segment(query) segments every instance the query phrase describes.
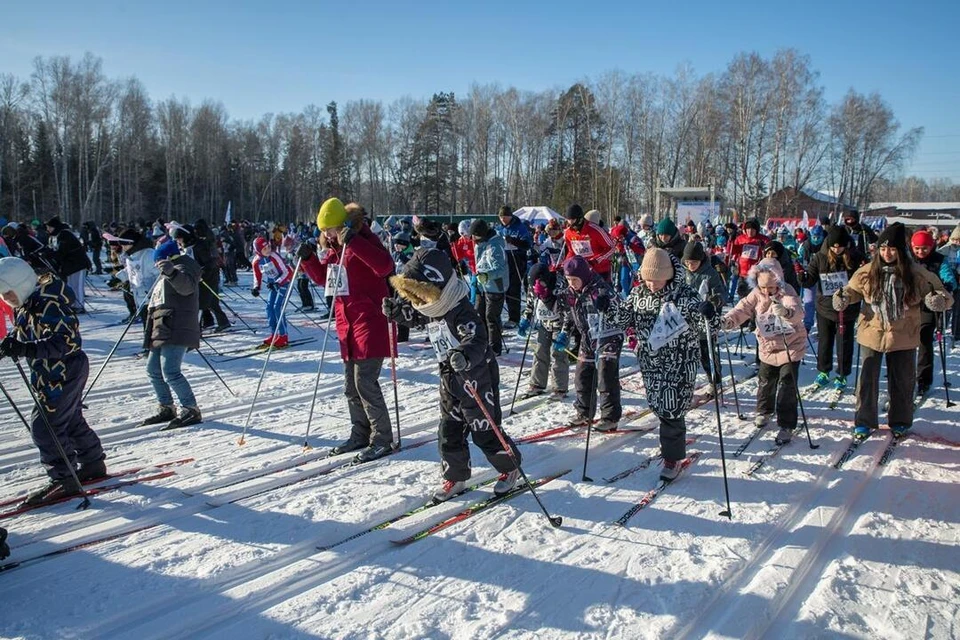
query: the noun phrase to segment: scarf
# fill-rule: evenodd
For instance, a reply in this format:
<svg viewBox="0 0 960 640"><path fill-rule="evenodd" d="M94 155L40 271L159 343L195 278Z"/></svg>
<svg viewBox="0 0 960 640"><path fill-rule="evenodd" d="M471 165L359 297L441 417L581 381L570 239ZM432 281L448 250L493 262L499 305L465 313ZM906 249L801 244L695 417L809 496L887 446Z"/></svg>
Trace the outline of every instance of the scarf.
<svg viewBox="0 0 960 640"><path fill-rule="evenodd" d="M461 279L457 277L451 277L444 287L438 300L434 302L423 304L414 304L412 305L417 311L426 316L432 318L442 318L463 298L469 294L469 286Z"/></svg>
<svg viewBox="0 0 960 640"><path fill-rule="evenodd" d="M902 282L895 272L895 268L891 266L882 266L882 272L884 277L882 290L879 296L874 296L875 301L871 303L873 311L880 316L882 322L885 326L889 326L904 316L904 287Z"/></svg>

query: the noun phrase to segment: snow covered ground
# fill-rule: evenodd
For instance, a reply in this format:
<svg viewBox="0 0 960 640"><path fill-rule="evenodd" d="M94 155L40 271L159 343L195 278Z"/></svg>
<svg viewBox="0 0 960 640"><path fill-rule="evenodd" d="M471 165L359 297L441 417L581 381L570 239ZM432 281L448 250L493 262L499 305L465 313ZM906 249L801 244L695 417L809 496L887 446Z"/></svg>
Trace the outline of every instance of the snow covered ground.
<svg viewBox="0 0 960 640"><path fill-rule="evenodd" d="M529 478L570 471L537 491L550 513L564 517L562 528L552 528L528 492L415 543L399 547L392 542L452 515L491 492L489 484L454 500L353 539L346 539L423 504L440 481L436 444L437 376L431 352L404 345L397 365L403 451L374 463L336 470L341 459L324 459L325 450L348 435L339 356L333 333L319 382L319 393L307 450L302 447L324 331L300 314L292 314L291 338L316 337L317 341L273 354L243 447L237 445L264 360L262 355L217 365L237 397L233 397L194 353L184 366L206 417L203 425L166 433L135 425L154 409L152 391L135 353L140 332L134 327L88 398L87 420L102 436L111 470L192 458L191 462L142 474L174 473L96 496L87 511L75 511L78 500L0 520L10 530L11 568L0 575L0 636L30 638L733 638L960 638L959 409L946 407L938 368L935 393L917 413L915 432L883 467L877 464L888 434L876 434L840 471L831 467L845 446L853 414L852 393L832 412L824 396L804 402L816 450L801 436L751 477L744 472L772 443L773 429L762 434L738 459L731 454L751 434L755 378L737 386L744 420L737 419L730 392L722 412L733 519L726 519L717 427L713 404L691 412L687 425L700 461L623 528L610 524L657 482L657 463L611 485L603 480L657 452L656 432L592 436L588 473L595 482L582 481L584 437L558 437L522 445ZM9 499L45 482L37 455L23 426L5 402L0 410L0 481ZM87 295L98 313L82 318L84 344L95 373L123 328L107 325L126 315L118 294ZM515 439L553 427L571 415L571 406L532 400L503 424ZM258 342L265 332L262 303L228 288L227 302L261 330L259 336L238 332L210 339L205 355ZM509 407L523 345L514 334L502 365L501 400ZM11 363L2 361L0 379L25 410L29 397ZM625 408L645 408L639 374L623 378ZM495 475L475 448L475 480ZM380 379L393 414L390 368L386 365ZM815 370L808 355L801 383L811 382ZM947 362L956 381L959 358L955 350ZM747 378L748 367L734 358L739 379ZM623 356L624 373L636 365L633 355ZM649 415L631 426L653 424Z"/></svg>

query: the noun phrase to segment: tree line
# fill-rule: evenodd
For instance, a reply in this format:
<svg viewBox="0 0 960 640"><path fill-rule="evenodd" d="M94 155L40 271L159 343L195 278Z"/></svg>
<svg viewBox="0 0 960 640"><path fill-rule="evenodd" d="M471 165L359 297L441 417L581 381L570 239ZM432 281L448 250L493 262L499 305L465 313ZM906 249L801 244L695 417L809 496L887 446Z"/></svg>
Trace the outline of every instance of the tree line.
<svg viewBox="0 0 960 640"><path fill-rule="evenodd" d="M561 210L575 200L610 217L654 212L658 187L714 185L728 206L745 215L764 215L764 197L785 187L830 189L861 208L878 192L898 194L898 175L920 141L922 128L904 130L879 93L862 94L851 88L838 103L829 104L808 56L787 48L767 59L756 53L737 53L722 73L699 76L682 64L671 77L612 71L561 90L534 92L496 85L473 85L464 97L441 91L424 101L404 96L388 104L368 99L306 107L301 113L266 114L258 120L231 120L223 104L207 100L196 106L176 96L154 102L137 78L109 79L97 56L36 58L29 79L0 73L0 216L16 219L60 217L69 222L150 219L222 220L230 201L234 219L294 221L312 219L319 203L331 196L360 201L375 214L474 214L494 212L500 204L545 205Z"/></svg>

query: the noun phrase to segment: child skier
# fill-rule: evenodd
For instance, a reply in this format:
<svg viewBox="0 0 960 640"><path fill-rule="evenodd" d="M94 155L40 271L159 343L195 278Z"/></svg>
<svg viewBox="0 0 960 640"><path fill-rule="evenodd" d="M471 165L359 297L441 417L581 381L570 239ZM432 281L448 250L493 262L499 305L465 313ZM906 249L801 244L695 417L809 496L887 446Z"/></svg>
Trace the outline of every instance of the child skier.
<svg viewBox="0 0 960 640"><path fill-rule="evenodd" d="M418 249L401 273L389 279L401 299L387 297L383 301L383 313L389 320L415 327L426 327L439 364L440 374L440 406L441 412L439 444L444 482L432 497L438 502L447 500L462 491L471 475L470 455L466 437L468 430L475 445L481 449L491 464L501 475L494 488L496 494L505 494L515 487L519 473L520 452L507 435L502 434L513 454L506 452L493 430L500 426L499 367L488 340L484 322L468 300L468 285L454 274L452 265L444 253L435 249ZM490 425L485 414L465 388L468 383L473 387L497 425Z"/></svg>
<svg viewBox="0 0 960 640"><path fill-rule="evenodd" d="M675 479L681 471L680 462L686 458L686 434L685 415L692 401L700 359L699 340L705 331L704 318L714 319L715 308L710 302L704 301L686 284L679 260L662 248L651 248L646 251L640 270L641 283L634 287L627 299L611 308L608 321L623 329L634 328L637 341L637 353L649 405L660 420L660 440L661 452L664 462L660 477L667 481ZM714 320L710 330L716 330Z"/></svg>
<svg viewBox="0 0 960 640"><path fill-rule="evenodd" d="M265 282L270 292L267 302L266 308L268 323L272 334L259 345L263 348L271 347L271 342L274 349L287 348L289 340L287 333L285 317L282 312L287 290L292 278L292 271L282 259L274 253L270 242L264 238L259 237L254 240L254 247L256 258L253 262L254 285L250 292L256 297L260 295L261 284Z"/></svg>
<svg viewBox="0 0 960 640"><path fill-rule="evenodd" d="M682 262L686 270L685 277L686 284L694 291L699 293L704 282L708 291L707 300L712 303L718 313L726 303L727 295L726 285L712 265L702 244L696 240L688 243L684 249ZM715 395L717 386L720 382L722 376L718 359L712 363L706 334L700 339L701 362L703 369L709 379L707 395Z"/></svg>
<svg viewBox="0 0 960 640"><path fill-rule="evenodd" d="M535 396L544 393L548 380L548 371L552 371L554 383L552 394L554 398L563 398L567 395L569 379L569 359L564 351L551 348L563 329L569 310L566 293L568 285L562 275L558 275L544 264L538 262L529 271L528 280L532 285L533 296L528 297L525 310L518 327L518 336L526 337L532 326L537 332L537 343L534 355L534 364L531 370L529 386L524 398Z"/></svg>
<svg viewBox="0 0 960 640"><path fill-rule="evenodd" d="M0 357L26 358L31 372L30 384L43 407L34 405L31 417L31 434L50 480L48 485L28 496L24 504L32 506L80 493L81 489L74 476L82 482L106 476L105 455L98 436L88 425L82 413L81 397L89 372L89 362L82 348L78 319L73 311L75 301L70 288L61 280L49 273L39 279L29 264L19 257L0 258L0 297L16 311L14 330L0 344ZM69 459L64 461L57 440ZM47 419L39 414L42 409Z"/></svg>
<svg viewBox="0 0 960 640"><path fill-rule="evenodd" d="M586 426L591 424L597 409L599 395L600 420L594 427L600 431L611 431L616 429L622 414L619 360L624 338L622 329L605 321L605 314L610 307L611 299L616 297L612 284L596 273L582 256L573 256L564 265L564 273L569 286L567 303L571 309L565 324L566 329L557 335L554 344L556 350L564 351L567 346L569 331L578 330L580 337L575 374L576 398L574 405L577 414L570 424L574 426Z"/></svg>
<svg viewBox="0 0 960 640"><path fill-rule="evenodd" d="M796 290L784 282L783 271L777 258L766 258L749 270L747 281L752 290L738 302L736 306L723 317L722 328L729 330L741 325L750 318L755 319L760 363L755 427L765 427L775 408L780 429L776 437L777 445L789 442L797 425L797 382L800 362L806 349L806 331L803 325L803 305Z"/></svg>

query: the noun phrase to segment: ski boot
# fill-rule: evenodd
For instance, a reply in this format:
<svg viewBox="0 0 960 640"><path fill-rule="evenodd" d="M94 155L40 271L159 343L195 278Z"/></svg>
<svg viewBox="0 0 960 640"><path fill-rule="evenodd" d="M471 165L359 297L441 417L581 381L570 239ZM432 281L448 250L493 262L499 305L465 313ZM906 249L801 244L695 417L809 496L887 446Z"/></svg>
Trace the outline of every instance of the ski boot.
<svg viewBox="0 0 960 640"><path fill-rule="evenodd" d="M466 488L466 483L463 481L457 481L445 480L437 491L435 491L432 497L435 503L440 503L446 501L460 493Z"/></svg>
<svg viewBox="0 0 960 640"><path fill-rule="evenodd" d="M139 426L146 426L156 424L168 423L176 417L176 413L172 405L160 405L156 414L142 421Z"/></svg>
<svg viewBox="0 0 960 640"><path fill-rule="evenodd" d="M102 459L84 464L81 464L77 472L77 476L81 483L101 479L108 477L105 461Z"/></svg>
<svg viewBox="0 0 960 640"><path fill-rule="evenodd" d="M792 440L793 430L786 428L781 428L775 438L775 445L782 446L788 443Z"/></svg>
<svg viewBox="0 0 960 640"><path fill-rule="evenodd" d="M377 445L371 445L361 451L355 456L354 461L361 464L375 460L386 456L394 451L392 443Z"/></svg>
<svg viewBox="0 0 960 640"><path fill-rule="evenodd" d="M660 475L660 480L667 482L669 482L675 479L679 476L681 469L680 461L664 460Z"/></svg>
<svg viewBox="0 0 960 640"><path fill-rule="evenodd" d="M847 385L847 380L846 376L835 376L833 383L833 388L837 391L841 391L845 389Z"/></svg>
<svg viewBox="0 0 960 640"><path fill-rule="evenodd" d="M56 480L53 480L41 489L34 492L28 495L21 505L25 507L34 507L49 503L53 503L72 496L80 495L82 492L81 488L72 477L68 477Z"/></svg>
<svg viewBox="0 0 960 640"><path fill-rule="evenodd" d="M514 469L514 470L500 475L493 489L495 495L500 496L507 494L515 488L520 474L519 469Z"/></svg>
<svg viewBox="0 0 960 640"><path fill-rule="evenodd" d="M202 416L198 407L185 407L181 409L180 415L171 420L166 426L161 428L161 430L170 430L194 425L202 422Z"/></svg>

